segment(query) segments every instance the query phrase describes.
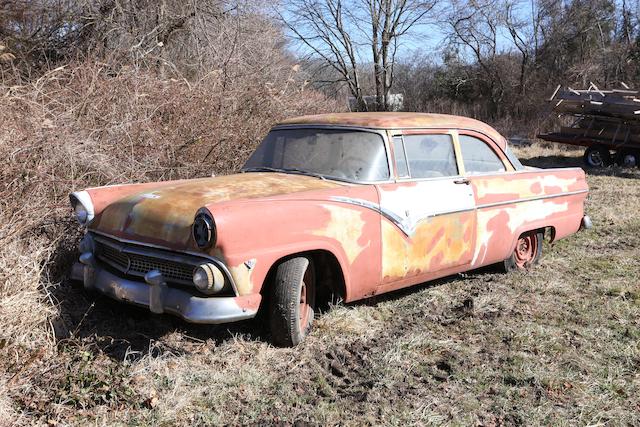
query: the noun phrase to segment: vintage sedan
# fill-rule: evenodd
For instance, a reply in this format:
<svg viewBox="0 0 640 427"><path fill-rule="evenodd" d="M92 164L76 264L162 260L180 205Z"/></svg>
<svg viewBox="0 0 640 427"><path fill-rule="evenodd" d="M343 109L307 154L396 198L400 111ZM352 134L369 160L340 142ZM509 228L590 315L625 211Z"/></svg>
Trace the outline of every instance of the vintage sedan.
<svg viewBox="0 0 640 427"><path fill-rule="evenodd" d="M90 290L96 290L115 299L149 308L152 313L172 313L190 322L215 324L253 318L261 307L268 315L273 340L277 345L294 346L309 332L320 297L331 293L349 302L496 263L508 270L529 268L539 260L544 235L554 242L592 224L583 209L588 190L584 172L578 168L540 170L522 166L499 133L486 124L468 118L445 115L408 113L344 113L294 118L275 125L238 174L177 181L97 187L75 192L70 197L78 220L88 230L80 245L80 258L72 272Z"/></svg>

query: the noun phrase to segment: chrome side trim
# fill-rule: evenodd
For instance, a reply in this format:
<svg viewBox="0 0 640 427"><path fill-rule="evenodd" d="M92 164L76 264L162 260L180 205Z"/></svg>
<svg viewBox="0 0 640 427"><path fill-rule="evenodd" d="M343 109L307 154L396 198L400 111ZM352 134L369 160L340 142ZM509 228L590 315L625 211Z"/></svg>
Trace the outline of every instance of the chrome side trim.
<svg viewBox="0 0 640 427"><path fill-rule="evenodd" d="M512 204L529 202L533 201L550 199L555 198L587 193L589 190L579 190L577 191L561 193L550 195L538 196L520 199L514 199L506 201L497 202L479 205L477 205L477 209L482 209Z"/></svg>
<svg viewBox="0 0 640 427"><path fill-rule="evenodd" d="M542 200L587 193L589 190L579 190L577 191L533 197L521 199L504 201L486 204L478 205L474 208L463 209L435 212L416 219L412 221L407 218L402 218L393 212L384 208L378 204L366 200L339 196L334 196L330 198L331 201L349 204L372 210L383 216L391 222L398 228L409 238L414 233L416 225L422 220L445 215L469 212L477 210L506 205Z"/></svg>
<svg viewBox="0 0 640 427"><path fill-rule="evenodd" d="M229 281L235 294L239 295L234 279L229 270L222 260L205 253L201 253L188 251L179 251L158 245L115 237L107 233L92 229L88 232L100 235L124 244L133 245L132 252L150 256L154 253L148 253L139 247L144 247L152 249L157 249L168 252L170 252L161 256L156 255L156 257L161 258L166 255L165 259L180 262L184 262L185 258L180 255L186 255L210 261L216 265L223 273Z"/></svg>
<svg viewBox="0 0 640 427"><path fill-rule="evenodd" d="M475 208L462 209L446 211L441 211L432 213L413 220L406 218L402 218L390 210L384 208L378 204L366 200L339 196L335 196L330 199L335 202L345 203L362 207L375 211L385 217L397 227L408 237L413 234L418 223L426 219L445 215L452 214L474 211Z"/></svg>
<svg viewBox="0 0 640 427"><path fill-rule="evenodd" d="M351 198L342 196L334 196L330 198L334 202L350 204L372 210L378 213L386 218L400 229L405 235L410 236L413 231L405 219L401 218L393 212L383 208L378 204L362 199Z"/></svg>

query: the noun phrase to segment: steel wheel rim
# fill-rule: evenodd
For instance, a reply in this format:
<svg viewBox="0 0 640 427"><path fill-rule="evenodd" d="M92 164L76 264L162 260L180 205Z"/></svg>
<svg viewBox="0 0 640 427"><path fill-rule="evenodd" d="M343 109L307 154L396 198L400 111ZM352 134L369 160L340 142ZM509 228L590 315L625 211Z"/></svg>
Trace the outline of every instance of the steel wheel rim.
<svg viewBox="0 0 640 427"><path fill-rule="evenodd" d="M623 166L628 167L632 167L636 166L637 160L636 161L636 156L633 154L625 154L623 158Z"/></svg>
<svg viewBox="0 0 640 427"><path fill-rule="evenodd" d="M536 258L538 250L538 240L537 235L534 233L521 237L518 241L514 253L515 263L519 268L524 269L528 268Z"/></svg>
<svg viewBox="0 0 640 427"><path fill-rule="evenodd" d="M598 151L593 151L589 153L588 157L589 163L593 166L602 166L604 163L602 157Z"/></svg>
<svg viewBox="0 0 640 427"><path fill-rule="evenodd" d="M313 280L313 275L310 266L308 266L303 277L300 293L299 308L299 328L301 333L304 333L309 323L309 316L312 311L310 305L310 292L309 292L314 285Z"/></svg>

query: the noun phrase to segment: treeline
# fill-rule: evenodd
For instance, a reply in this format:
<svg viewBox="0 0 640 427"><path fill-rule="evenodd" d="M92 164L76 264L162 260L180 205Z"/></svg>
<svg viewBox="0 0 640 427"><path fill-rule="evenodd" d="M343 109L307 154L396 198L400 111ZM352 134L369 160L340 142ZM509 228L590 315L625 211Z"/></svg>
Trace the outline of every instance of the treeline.
<svg viewBox="0 0 640 427"><path fill-rule="evenodd" d="M237 88L268 88L275 93L294 88L307 91L311 86L337 99L341 108L348 108L347 96L379 95L378 106L359 105L359 109L389 109L386 97L391 92L404 94L404 110L445 112L473 116L515 131L532 133L546 122L548 109L544 101L559 84L585 88L592 82L601 87L639 86L640 31L639 0L294 0L290 2L226 0L206 1L93 0L81 2L61 2L54 0L6 1L0 5L0 70L4 82L26 83L57 67L89 58L106 64L114 74L123 67L142 69L164 79L179 79L191 83L214 73L225 96L232 96ZM286 34L298 40L299 44L288 44ZM420 49L421 44L436 49Z"/></svg>
<svg viewBox="0 0 640 427"><path fill-rule="evenodd" d="M545 101L559 84L586 89L592 82L602 88L622 88L624 84L637 88L640 81L640 30L637 1L585 0L475 1L454 2L441 27L446 37L440 63L435 64L427 57L419 56L403 61L398 68L396 90L405 93L405 108L410 110L452 112L469 115L501 125L511 131L532 135L538 128L551 126L548 107Z"/></svg>
<svg viewBox="0 0 640 427"><path fill-rule="evenodd" d="M359 92L380 97L377 104L366 109L385 109L385 87L379 90L380 82L392 82L389 92L404 94L404 109L410 111L429 111L467 115L491 122L506 131L533 134L537 128L551 125L545 101L559 84L585 88L592 82L601 87L639 86L640 30L637 0L364 0L360 2L345 0L292 0L295 5L285 17L300 42L301 51L308 53L307 67L315 77L316 84L328 93L357 97ZM387 64L376 59L388 52Z"/></svg>

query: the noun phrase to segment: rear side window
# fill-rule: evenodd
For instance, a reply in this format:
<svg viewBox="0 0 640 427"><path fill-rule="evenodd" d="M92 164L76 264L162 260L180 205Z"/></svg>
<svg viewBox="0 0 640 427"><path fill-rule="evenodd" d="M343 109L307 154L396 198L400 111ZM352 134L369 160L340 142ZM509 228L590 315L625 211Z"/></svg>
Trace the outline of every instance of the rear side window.
<svg viewBox="0 0 640 427"><path fill-rule="evenodd" d="M450 135L446 134L431 134L427 135L408 135L404 136L404 143L409 165L409 172L412 178L429 178L453 176L459 175L458 173L452 139Z"/></svg>
<svg viewBox="0 0 640 427"><path fill-rule="evenodd" d="M495 172L503 172L506 170L504 164L495 152L481 139L467 135L460 135L459 140L465 171L470 174L488 173Z"/></svg>

